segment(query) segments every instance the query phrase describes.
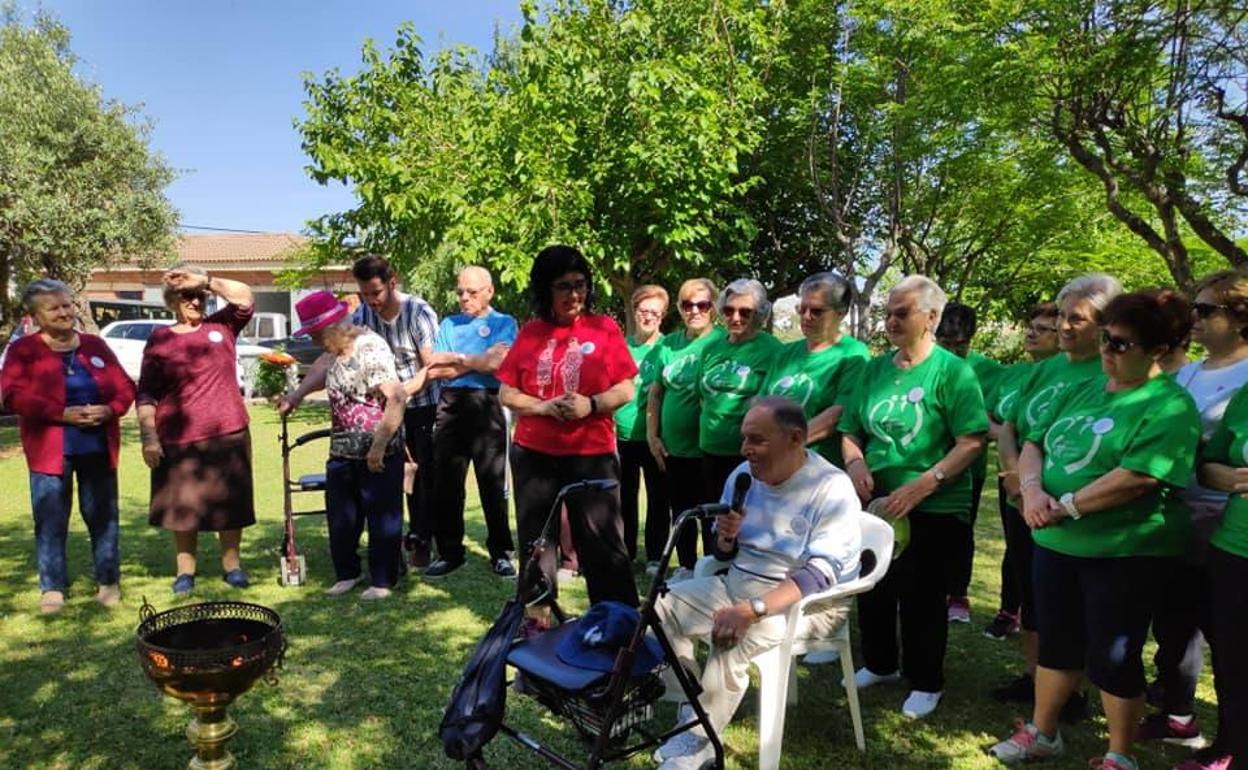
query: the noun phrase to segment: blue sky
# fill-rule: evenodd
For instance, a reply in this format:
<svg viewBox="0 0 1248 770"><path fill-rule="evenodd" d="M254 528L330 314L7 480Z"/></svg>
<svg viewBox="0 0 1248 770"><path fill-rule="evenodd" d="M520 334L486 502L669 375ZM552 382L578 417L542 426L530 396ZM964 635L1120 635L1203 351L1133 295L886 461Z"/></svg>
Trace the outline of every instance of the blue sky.
<svg viewBox="0 0 1248 770"><path fill-rule="evenodd" d="M412 20L429 50L464 43L488 52L496 25L509 29L520 21L519 0L459 0L455 2L375 0L196 0L43 0L41 7L54 13L69 28L81 75L100 84L106 96L130 104L142 104L144 113L156 122L151 144L182 174L167 190L185 225L270 231L299 231L307 219L352 205L350 191L341 186L321 187L307 177L293 119L303 114L301 72L321 74L335 66L345 73L359 69L361 43L370 36L383 48L388 48L401 21ZM18 0L28 12L34 3Z"/></svg>

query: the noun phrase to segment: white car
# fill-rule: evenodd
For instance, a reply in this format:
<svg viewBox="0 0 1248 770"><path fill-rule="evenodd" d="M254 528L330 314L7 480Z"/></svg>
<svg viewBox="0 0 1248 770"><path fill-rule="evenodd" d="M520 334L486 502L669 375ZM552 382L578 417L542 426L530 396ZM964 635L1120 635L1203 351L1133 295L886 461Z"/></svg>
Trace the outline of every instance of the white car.
<svg viewBox="0 0 1248 770"><path fill-rule="evenodd" d="M156 328L173 325L175 321L171 319L141 319L117 321L109 324L101 330L101 336L117 358L124 371L137 382L140 375L143 352L147 341ZM240 342L236 344L238 385L245 395L250 396L260 354L271 352L269 348Z"/></svg>

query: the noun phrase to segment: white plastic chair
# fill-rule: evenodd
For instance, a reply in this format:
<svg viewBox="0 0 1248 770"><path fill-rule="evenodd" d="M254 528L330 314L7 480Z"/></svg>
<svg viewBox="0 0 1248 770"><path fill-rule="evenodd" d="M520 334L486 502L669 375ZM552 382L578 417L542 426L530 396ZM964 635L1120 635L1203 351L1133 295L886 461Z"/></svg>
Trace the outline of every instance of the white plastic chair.
<svg viewBox="0 0 1248 770"><path fill-rule="evenodd" d="M852 655L848 620L829 638L804 640L795 638L799 622L806 608L813 603L846 598L869 591L886 573L892 561L894 538L892 526L875 516L864 511L860 518L863 551L872 551L876 560L870 572L863 572L854 580L834 586L823 592L804 597L787 611L785 636L781 644L751 659L760 674L758 717L759 725L759 770L778 770L781 755L786 706L797 702L797 680L793 657L834 648L839 651L857 747L865 753L866 747L860 705L854 678L855 670ZM729 565L709 555L699 560L695 568L695 576L702 577L723 572Z"/></svg>

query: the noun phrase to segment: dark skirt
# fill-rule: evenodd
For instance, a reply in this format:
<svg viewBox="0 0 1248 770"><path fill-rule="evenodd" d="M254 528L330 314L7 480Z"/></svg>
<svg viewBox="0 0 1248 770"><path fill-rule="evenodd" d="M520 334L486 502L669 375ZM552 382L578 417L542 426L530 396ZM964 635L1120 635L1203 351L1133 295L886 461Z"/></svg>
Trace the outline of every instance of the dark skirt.
<svg viewBox="0 0 1248 770"><path fill-rule="evenodd" d="M164 456L160 464L151 472L151 494L149 521L151 525L179 532L233 530L255 524L250 434L247 428L237 432L178 446L163 446Z"/></svg>

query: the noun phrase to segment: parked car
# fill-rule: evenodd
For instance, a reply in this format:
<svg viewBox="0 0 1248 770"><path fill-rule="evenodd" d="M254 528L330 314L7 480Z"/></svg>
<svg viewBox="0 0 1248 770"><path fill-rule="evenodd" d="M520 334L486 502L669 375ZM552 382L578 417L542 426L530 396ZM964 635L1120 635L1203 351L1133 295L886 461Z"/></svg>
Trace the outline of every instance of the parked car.
<svg viewBox="0 0 1248 770"><path fill-rule="evenodd" d="M143 352L148 339L157 327L174 325L174 319L145 319L113 322L101 330L101 336L112 351L127 374L137 382L140 375ZM245 396L250 396L252 383L260 355L269 352L269 348L262 347L239 341L236 347L238 384Z"/></svg>

